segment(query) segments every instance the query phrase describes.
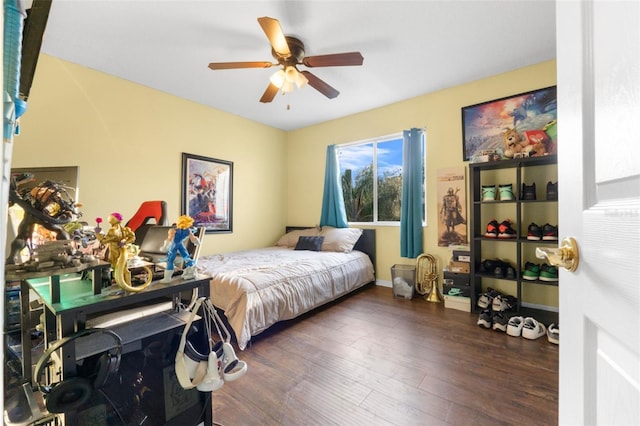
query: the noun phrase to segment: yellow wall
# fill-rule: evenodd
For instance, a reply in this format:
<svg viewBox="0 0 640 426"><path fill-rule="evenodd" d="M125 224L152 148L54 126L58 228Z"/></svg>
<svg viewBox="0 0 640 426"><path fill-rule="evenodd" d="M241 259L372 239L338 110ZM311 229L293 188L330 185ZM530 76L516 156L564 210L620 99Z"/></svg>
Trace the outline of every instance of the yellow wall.
<svg viewBox="0 0 640 426"><path fill-rule="evenodd" d="M325 159L326 145L357 141L394 133L413 127L425 127L427 136L427 226L424 230L424 251L440 259L440 270L449 259L450 250L437 246L437 202L435 185L438 168L467 167L468 163L462 161L462 136L461 111L462 107L556 84L556 61L550 61L428 94L391 105L287 133L288 154L287 165L288 173L287 222L299 225L318 223L322 200L324 161L311 159ZM399 227L377 227L377 278L390 281L390 267L396 263L413 264L414 260L400 257ZM530 303L557 306L557 289L553 288L548 291L531 291Z"/></svg>
<svg viewBox="0 0 640 426"><path fill-rule="evenodd" d="M285 225L314 225L319 222L324 178L326 145L345 143L398 132L413 127L427 128L427 180L435 183L438 168L466 167L468 163L462 161L461 107L556 84L556 63L550 61L417 97L412 99L295 131L284 132L41 54L29 102L29 109L22 119L22 134L16 138L13 154L13 167L78 165L80 169L79 183L86 221L116 210L129 218L143 200L162 199L168 201L170 218L180 214L181 151L234 162L233 234L206 235L202 254L271 245L282 232ZM402 259L399 254L399 227L377 227L377 273L380 280L390 280L390 267L397 263L412 263L413 259ZM435 186L427 187L428 226L424 229L424 250L440 259L442 267L449 257L449 250L437 246L437 204ZM557 306L557 291L537 292L529 302Z"/></svg>
<svg viewBox="0 0 640 426"><path fill-rule="evenodd" d="M119 211L126 218L131 217L144 200L167 200L170 222L180 214L181 200L181 153L185 152L234 162L233 234L207 234L201 252L207 254L270 245L284 232L286 217L286 149L285 132L263 125L45 55L41 55L28 103L28 109L21 121L22 132L15 140L12 167L58 166L79 165L80 200L83 204L83 219L92 224L97 216L105 218L110 212Z"/></svg>

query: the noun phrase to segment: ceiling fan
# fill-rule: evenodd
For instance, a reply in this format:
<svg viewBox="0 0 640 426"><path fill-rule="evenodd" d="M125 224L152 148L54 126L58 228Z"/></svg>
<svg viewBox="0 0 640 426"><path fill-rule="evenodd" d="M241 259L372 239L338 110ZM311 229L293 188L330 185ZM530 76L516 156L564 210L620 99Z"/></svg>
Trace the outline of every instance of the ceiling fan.
<svg viewBox="0 0 640 426"><path fill-rule="evenodd" d="M260 17L258 21L266 35L272 47L272 55L278 63L266 62L212 62L207 66L213 70L249 68L269 68L276 65L282 67L270 79L270 83L259 101L265 103L271 102L280 89L284 93L292 91L295 85L299 88L308 84L330 99L337 97L340 92L307 70L299 71L297 65L303 65L310 68L315 67L344 66L358 66L363 64L363 58L360 52L351 52L311 56L305 57L304 45L302 41L292 36L285 36L278 20L270 17Z"/></svg>

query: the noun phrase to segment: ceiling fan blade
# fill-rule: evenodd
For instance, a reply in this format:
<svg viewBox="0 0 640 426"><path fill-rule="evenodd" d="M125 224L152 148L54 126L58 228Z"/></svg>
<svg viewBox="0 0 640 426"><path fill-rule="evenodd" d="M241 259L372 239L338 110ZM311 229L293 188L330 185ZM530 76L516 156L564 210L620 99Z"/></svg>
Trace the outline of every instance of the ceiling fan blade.
<svg viewBox="0 0 640 426"><path fill-rule="evenodd" d="M349 52L345 53L331 54L305 57L303 60L303 64L308 67L317 67L340 66L358 66L363 64L363 57L360 52Z"/></svg>
<svg viewBox="0 0 640 426"><path fill-rule="evenodd" d="M264 103L268 103L272 101L277 93L278 93L279 89L278 87L271 83L269 85L262 96L260 100L260 102Z"/></svg>
<svg viewBox="0 0 640 426"><path fill-rule="evenodd" d="M330 99L332 99L338 96L340 92L310 72L305 70L300 72L308 79L308 84L317 90Z"/></svg>
<svg viewBox="0 0 640 426"><path fill-rule="evenodd" d="M260 17L258 21L270 42L271 45L274 51L282 56L287 57L292 56L284 34L278 20L270 17Z"/></svg>
<svg viewBox="0 0 640 426"><path fill-rule="evenodd" d="M268 68L274 65L270 62L221 62L215 63L217 62L209 63L208 67L213 70L233 69L248 68Z"/></svg>

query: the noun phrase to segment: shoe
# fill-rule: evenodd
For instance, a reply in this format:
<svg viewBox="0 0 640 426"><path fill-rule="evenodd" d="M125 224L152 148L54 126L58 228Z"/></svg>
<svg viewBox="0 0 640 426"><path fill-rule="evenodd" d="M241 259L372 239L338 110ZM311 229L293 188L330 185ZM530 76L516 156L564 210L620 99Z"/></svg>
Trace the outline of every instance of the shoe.
<svg viewBox="0 0 640 426"><path fill-rule="evenodd" d="M522 337L527 339L534 340L546 334L546 329L545 325L530 317L525 318L522 330Z"/></svg>
<svg viewBox="0 0 640 426"><path fill-rule="evenodd" d="M547 338L549 342L558 345L559 343L559 326L555 324L552 324L548 327L547 332Z"/></svg>
<svg viewBox="0 0 640 426"><path fill-rule="evenodd" d="M547 241L557 241L558 239L558 230L557 226L553 226L547 223L542 228L542 240Z"/></svg>
<svg viewBox="0 0 640 426"><path fill-rule="evenodd" d="M499 232L497 236L499 238L514 238L518 237L516 231L512 228L510 219L506 219L501 223L499 224L498 229Z"/></svg>
<svg viewBox="0 0 640 426"><path fill-rule="evenodd" d="M484 236L488 238L497 238L499 232L498 231L499 226L498 222L494 219L492 221L487 224L486 232L485 232Z"/></svg>
<svg viewBox="0 0 640 426"><path fill-rule="evenodd" d="M498 331L506 332L509 319L501 312L497 312L493 314L493 324L492 329Z"/></svg>
<svg viewBox="0 0 640 426"><path fill-rule="evenodd" d="M489 287L488 289L487 287L487 292L481 294L478 299L477 304L481 309L487 309L491 307L492 305L493 299L497 296L501 294L501 293Z"/></svg>
<svg viewBox="0 0 640 426"><path fill-rule="evenodd" d="M508 266L506 269L506 272L505 277L508 279L516 279L516 275L515 270L512 266Z"/></svg>
<svg viewBox="0 0 640 426"><path fill-rule="evenodd" d="M495 312L502 312L510 310L514 308L517 303L517 298L509 295L499 295L493 299L492 306L492 310Z"/></svg>
<svg viewBox="0 0 640 426"><path fill-rule="evenodd" d="M524 182L522 185L522 190L520 198L522 200L536 200L536 187L535 182L531 185L526 185Z"/></svg>
<svg viewBox="0 0 640 426"><path fill-rule="evenodd" d="M540 273L539 280L547 282L558 282L558 271L556 266L546 264L542 264L540 268Z"/></svg>
<svg viewBox="0 0 640 426"><path fill-rule="evenodd" d="M493 316L491 310L486 309L481 312L478 319L477 324L482 327L489 329L492 327L492 318Z"/></svg>
<svg viewBox="0 0 640 426"><path fill-rule="evenodd" d="M501 277L507 275L507 268L511 266L507 263L499 259L492 260L488 258L487 260L483 260L480 266L479 272L485 274L492 274Z"/></svg>
<svg viewBox="0 0 640 426"><path fill-rule="evenodd" d="M514 337L519 337L522 332L524 320L522 316L514 316L509 319L506 331L507 334Z"/></svg>
<svg viewBox="0 0 640 426"><path fill-rule="evenodd" d="M500 184L499 187L499 196L501 201L510 201L515 199L513 192L512 184L503 184L505 185Z"/></svg>
<svg viewBox="0 0 640 426"><path fill-rule="evenodd" d="M526 262L522 277L523 279L531 281L538 280L540 275L540 266L537 264L530 262Z"/></svg>
<svg viewBox="0 0 640 426"><path fill-rule="evenodd" d="M533 222L529 225L527 235L527 240L541 240L542 238L542 228Z"/></svg>
<svg viewBox="0 0 640 426"><path fill-rule="evenodd" d="M496 189L494 185L482 185L482 201L495 201Z"/></svg>
<svg viewBox="0 0 640 426"><path fill-rule="evenodd" d="M552 201L558 200L558 182L555 183L555 184L550 181L547 183L546 192L546 199Z"/></svg>

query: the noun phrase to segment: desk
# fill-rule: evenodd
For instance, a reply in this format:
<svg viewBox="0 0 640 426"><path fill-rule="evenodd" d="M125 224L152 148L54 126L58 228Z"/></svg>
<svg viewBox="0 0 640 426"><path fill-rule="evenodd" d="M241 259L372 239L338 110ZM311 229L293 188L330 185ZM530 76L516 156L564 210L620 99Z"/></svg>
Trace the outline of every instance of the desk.
<svg viewBox="0 0 640 426"><path fill-rule="evenodd" d="M56 268L40 271L7 272L5 275L5 281L20 281L20 305L21 329L22 373L24 378L30 381L32 377L31 339L30 334L31 329L29 305L29 286L26 280L33 279L40 279L43 283L47 282L47 291L49 300L55 301L59 302L61 297L61 278L71 274L74 276L81 272L88 271L92 285L92 292L100 295L103 276L103 272L111 266L108 262L99 261L94 263L85 263L75 266L63 268Z"/></svg>
<svg viewBox="0 0 640 426"><path fill-rule="evenodd" d="M45 319L45 348L52 341L69 336L86 327L87 319L100 313L116 312L124 308L143 305L168 298L172 300L172 312L157 317L136 319L124 324L116 332L121 335L124 346L161 332L184 325L186 317L178 309L180 293L198 289L200 296L209 296L209 277L200 277L186 281L177 277L170 283L154 281L145 290L135 293L128 293L116 286L103 288L96 294L95 283L75 275L59 276L59 291L58 298L51 290L51 280L47 277L28 279L24 281L28 289L32 290L44 301ZM75 375L76 361L99 351L101 342L96 340L90 343L65 345L61 350L62 377ZM77 424L75 413L64 413L63 424L72 426ZM212 425L212 413L210 405L205 411L205 425ZM23 355L31 351L23 349Z"/></svg>

